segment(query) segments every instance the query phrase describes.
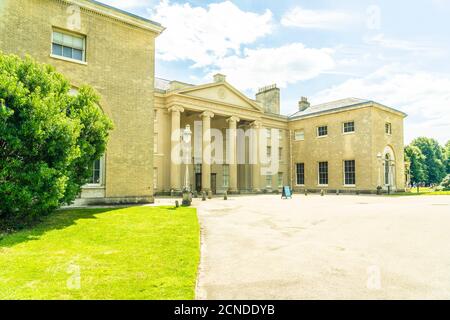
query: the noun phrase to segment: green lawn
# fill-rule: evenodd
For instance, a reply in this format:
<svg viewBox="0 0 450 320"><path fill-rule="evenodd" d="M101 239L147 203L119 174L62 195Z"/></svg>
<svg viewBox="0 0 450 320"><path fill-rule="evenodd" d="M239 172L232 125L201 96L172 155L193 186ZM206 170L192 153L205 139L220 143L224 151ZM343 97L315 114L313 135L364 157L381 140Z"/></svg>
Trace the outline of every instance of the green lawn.
<svg viewBox="0 0 450 320"><path fill-rule="evenodd" d="M413 188L408 192L403 192L391 194L391 196L409 196L428 195L450 195L450 191L435 191L431 188L425 187L421 187L420 189L419 187L419 192L417 192L417 188Z"/></svg>
<svg viewBox="0 0 450 320"><path fill-rule="evenodd" d="M0 238L0 299L193 299L199 258L199 227L195 208L145 207L132 207L121 209L91 209L60 211L49 217L42 223L29 230L26 230Z"/></svg>

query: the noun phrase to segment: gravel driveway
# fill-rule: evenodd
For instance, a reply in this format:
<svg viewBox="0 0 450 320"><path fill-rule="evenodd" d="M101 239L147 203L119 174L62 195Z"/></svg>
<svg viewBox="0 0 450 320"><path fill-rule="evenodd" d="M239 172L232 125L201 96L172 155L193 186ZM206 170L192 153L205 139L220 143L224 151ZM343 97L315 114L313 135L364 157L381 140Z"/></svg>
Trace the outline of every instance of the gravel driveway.
<svg viewBox="0 0 450 320"><path fill-rule="evenodd" d="M232 197L227 201L215 199L204 202L196 200L202 231L202 254L197 291L197 299L413 299L450 298L450 196L397 197L316 195L295 195L292 200L282 200L277 195Z"/></svg>

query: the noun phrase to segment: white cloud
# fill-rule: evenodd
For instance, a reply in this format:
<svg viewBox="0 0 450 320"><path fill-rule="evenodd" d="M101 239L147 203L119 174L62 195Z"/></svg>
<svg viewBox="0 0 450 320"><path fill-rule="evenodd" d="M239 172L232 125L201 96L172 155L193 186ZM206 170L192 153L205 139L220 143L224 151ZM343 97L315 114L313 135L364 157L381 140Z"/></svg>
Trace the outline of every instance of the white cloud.
<svg viewBox="0 0 450 320"><path fill-rule="evenodd" d="M299 7L296 7L285 14L282 18L281 23L283 26L316 29L337 29L349 26L361 20L358 14L341 11L310 10Z"/></svg>
<svg viewBox="0 0 450 320"><path fill-rule="evenodd" d="M161 36L157 38L157 58L167 61L191 60L195 63L193 67L204 67L212 64L217 60L232 54L240 54L241 46L253 43L259 38L271 33L272 29L272 14L268 9L262 14L243 11L230 1L210 4L205 8L201 7L193 7L189 4L177 4L164 0L150 12L151 19L159 22L167 28Z"/></svg>
<svg viewBox="0 0 450 320"><path fill-rule="evenodd" d="M100 2L104 3L109 5L123 10L127 10L136 8L140 8L149 7L155 4L155 0L125 0L127 1L119 0L100 0Z"/></svg>
<svg viewBox="0 0 450 320"><path fill-rule="evenodd" d="M333 52L329 49L322 49L306 48L302 43L295 43L276 48L245 49L242 57L238 56L227 57L216 62L218 68L211 73L219 72L228 75L228 81L241 90L253 89L273 83L277 83L279 87L285 87L290 83L311 79L323 72L334 67Z"/></svg>
<svg viewBox="0 0 450 320"><path fill-rule="evenodd" d="M398 66L391 65L382 68L364 77L350 79L340 84L317 93L312 99L314 103L324 102L349 97L366 98L406 112L409 116L406 121L405 136L406 143L418 135L435 137L443 143L449 139L450 125L450 76L420 71L406 70Z"/></svg>

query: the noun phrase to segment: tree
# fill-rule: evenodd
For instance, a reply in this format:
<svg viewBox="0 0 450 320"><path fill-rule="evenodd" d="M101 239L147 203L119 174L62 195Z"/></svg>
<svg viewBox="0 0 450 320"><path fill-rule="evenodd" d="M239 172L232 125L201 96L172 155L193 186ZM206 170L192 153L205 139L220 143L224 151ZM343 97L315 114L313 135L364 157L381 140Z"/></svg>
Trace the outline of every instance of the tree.
<svg viewBox="0 0 450 320"><path fill-rule="evenodd" d="M450 173L450 139L446 144L445 148L446 162L446 172L448 176Z"/></svg>
<svg viewBox="0 0 450 320"><path fill-rule="evenodd" d="M109 132L112 128L112 123L101 111L98 106L99 96L88 86L81 87L76 95L70 93L71 86L67 80L50 66L38 63L29 57L23 60L13 55L4 55L0 53L0 220L22 221L32 219L47 214L62 205L71 203L80 192L82 185L86 183L92 169L92 163L105 152Z"/></svg>
<svg viewBox="0 0 450 320"><path fill-rule="evenodd" d="M425 182L427 179L426 172L426 168L425 161L426 159L419 148L413 145L408 145L410 146L405 147L405 156L406 160L410 163L410 175L411 183L416 184Z"/></svg>
<svg viewBox="0 0 450 320"><path fill-rule="evenodd" d="M411 144L413 146L417 146L425 157L426 178L427 176L426 182L429 184L439 184L446 175L445 160L443 149L435 139L423 137L420 137L413 140Z"/></svg>

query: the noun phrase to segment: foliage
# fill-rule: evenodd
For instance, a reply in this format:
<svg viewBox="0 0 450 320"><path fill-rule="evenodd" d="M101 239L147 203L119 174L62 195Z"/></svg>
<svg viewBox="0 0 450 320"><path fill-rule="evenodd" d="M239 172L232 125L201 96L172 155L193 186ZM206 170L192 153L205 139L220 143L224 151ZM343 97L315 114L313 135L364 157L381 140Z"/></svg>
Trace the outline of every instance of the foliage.
<svg viewBox="0 0 450 320"><path fill-rule="evenodd" d="M446 171L447 175L450 174L450 139L446 144L445 148L446 164Z"/></svg>
<svg viewBox="0 0 450 320"><path fill-rule="evenodd" d="M444 153L444 150L435 139L423 137L419 137L412 141L411 146L417 147L421 152L425 158L424 165L426 173L426 184L436 184L440 183L446 174L445 162L446 160Z"/></svg>
<svg viewBox="0 0 450 320"><path fill-rule="evenodd" d="M425 162L425 157L419 148L413 145L408 145L410 146L405 147L405 155L406 161L410 162L410 170L411 182L414 184L422 183L426 181L427 177Z"/></svg>
<svg viewBox="0 0 450 320"><path fill-rule="evenodd" d="M195 208L141 207L131 207L120 209L100 209L62 210L43 219L44 221L33 228L0 237L0 300L9 299L173 299L181 300L194 298L197 270L200 254L199 225ZM72 286L79 284L79 288Z"/></svg>
<svg viewBox="0 0 450 320"><path fill-rule="evenodd" d="M53 67L38 63L28 57L23 60L13 55L0 55L0 220L22 221L30 220L50 212L61 205L71 203L79 193L81 185L85 183L89 175L93 161L101 156L105 151L109 131L113 128L110 121L98 108L99 96L88 86L81 87L76 95L70 93L70 84L64 77L56 72Z"/></svg>
<svg viewBox="0 0 450 320"><path fill-rule="evenodd" d="M437 189L443 191L450 191L450 174L448 174L443 180Z"/></svg>

